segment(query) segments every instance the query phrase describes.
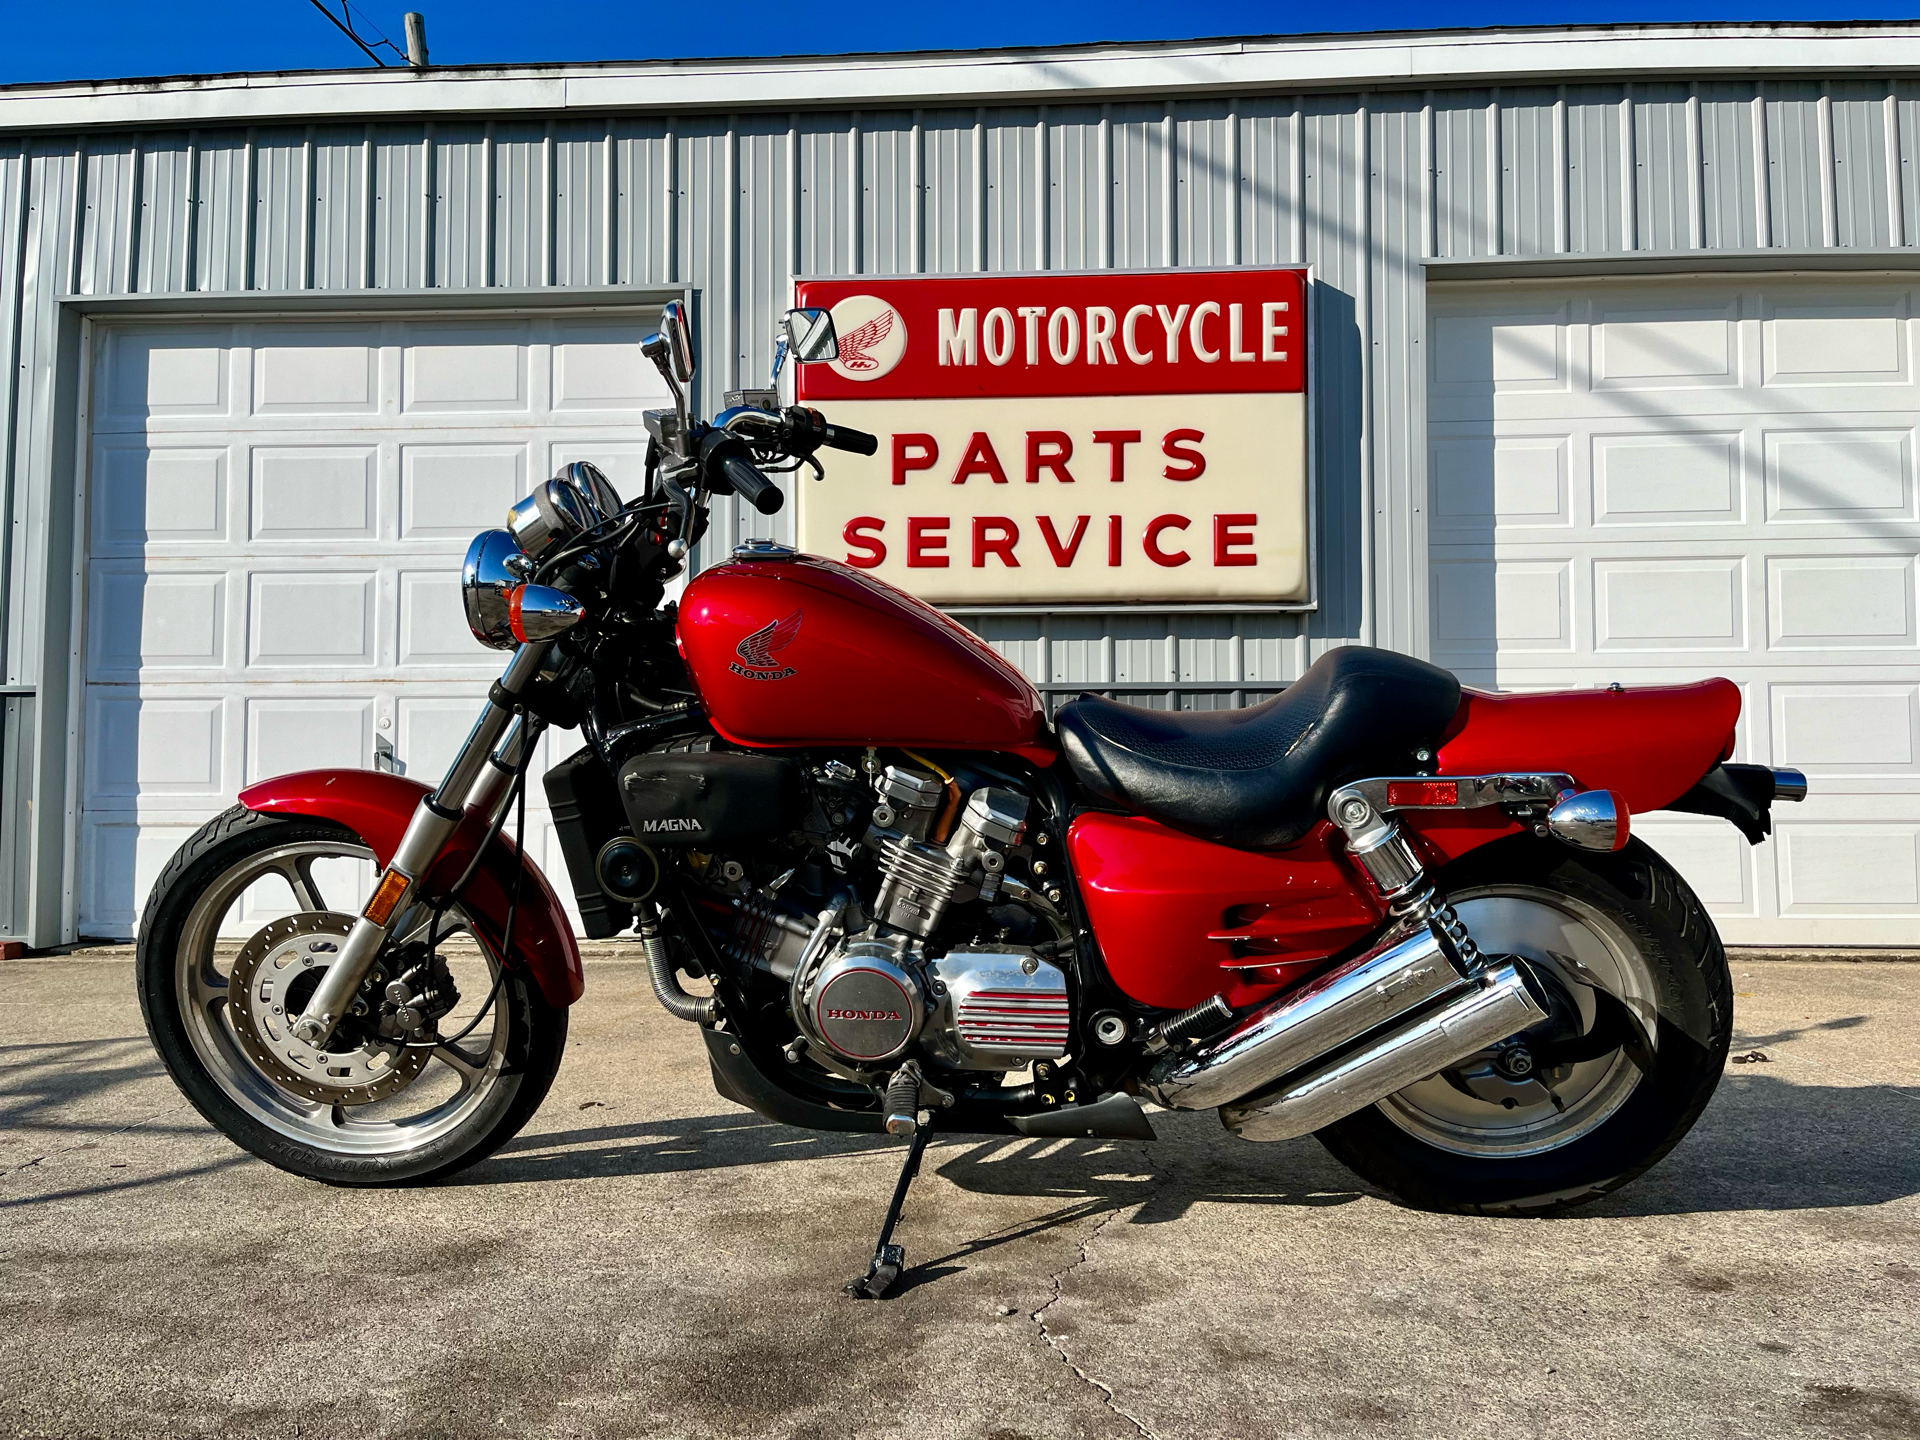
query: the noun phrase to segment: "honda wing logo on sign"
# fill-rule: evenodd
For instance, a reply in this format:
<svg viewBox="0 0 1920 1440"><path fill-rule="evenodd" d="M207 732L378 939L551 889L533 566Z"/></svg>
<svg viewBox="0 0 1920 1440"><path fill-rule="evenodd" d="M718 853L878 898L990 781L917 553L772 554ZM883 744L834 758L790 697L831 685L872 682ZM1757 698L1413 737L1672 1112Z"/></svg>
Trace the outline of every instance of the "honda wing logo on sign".
<svg viewBox="0 0 1920 1440"><path fill-rule="evenodd" d="M803 281L796 303L830 309L840 342L837 360L799 372L796 398L881 438L875 457L834 456L825 480L799 490L800 548L843 560L934 603L1309 602L1306 271L1288 269Z"/></svg>
<svg viewBox="0 0 1920 1440"><path fill-rule="evenodd" d="M793 614L753 632L740 641L736 648L737 661L729 664L730 672L748 679L770 681L789 678L798 672L794 667L784 665L774 657L792 643L800 628L802 612L797 609Z"/></svg>
<svg viewBox="0 0 1920 1440"><path fill-rule="evenodd" d="M864 382L882 378L896 367L906 350L907 333L898 311L884 300L865 294L844 298L831 308L838 341L838 357L831 363L834 371L847 379Z"/></svg>

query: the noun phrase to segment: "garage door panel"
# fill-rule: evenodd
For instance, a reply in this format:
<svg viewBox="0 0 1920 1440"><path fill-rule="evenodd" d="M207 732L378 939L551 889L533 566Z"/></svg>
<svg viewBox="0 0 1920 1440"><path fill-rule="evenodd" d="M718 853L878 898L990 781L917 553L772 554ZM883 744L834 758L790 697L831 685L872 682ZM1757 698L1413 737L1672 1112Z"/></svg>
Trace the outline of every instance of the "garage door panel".
<svg viewBox="0 0 1920 1440"><path fill-rule="evenodd" d="M1660 433L1595 435L1591 437L1592 522L1599 526L1737 525L1745 520L1745 489L1742 461L1742 434L1737 430L1670 430Z"/></svg>
<svg viewBox="0 0 1920 1440"><path fill-rule="evenodd" d="M1763 325L1764 384L1770 387L1889 385L1900 386L1912 384L1910 323L1907 292L1890 290L1854 291L1844 300L1811 294L1787 296L1766 304Z"/></svg>
<svg viewBox="0 0 1920 1440"><path fill-rule="evenodd" d="M223 571L150 568L138 562L118 561L95 565L89 599L89 674L96 679L134 679L148 671L178 669L219 670L225 665L229 576Z"/></svg>
<svg viewBox="0 0 1920 1440"><path fill-rule="evenodd" d="M528 445L524 443L406 443L400 447L400 500L399 533L403 540L453 540L463 547L478 532L503 525L508 507L528 492Z"/></svg>
<svg viewBox="0 0 1920 1440"><path fill-rule="evenodd" d="M1592 388L1597 391L1638 391L1689 388L1735 388L1741 384L1740 303L1737 295L1714 307L1673 305L1653 309L1596 304L1590 331Z"/></svg>
<svg viewBox="0 0 1920 1440"><path fill-rule="evenodd" d="M1768 557L1769 646L1774 649L1865 650L1912 650L1920 641L1915 625L1914 556L1858 553L1814 556Z"/></svg>
<svg viewBox="0 0 1920 1440"><path fill-rule="evenodd" d="M1567 325L1568 306L1489 307L1485 312L1435 314L1430 330L1429 415L1436 422L1491 419L1496 395L1504 402L1532 396L1559 397L1573 388L1573 334ZM1564 402L1544 401L1549 409L1564 411Z"/></svg>
<svg viewBox="0 0 1920 1440"><path fill-rule="evenodd" d="M370 540L378 534L376 491L378 451L374 445L255 446L251 452L250 538L264 542Z"/></svg>
<svg viewBox="0 0 1920 1440"><path fill-rule="evenodd" d="M1865 521L1894 521L1915 519L1914 448L1912 427L1874 429L1822 427L1764 432L1766 508L1768 521L1805 524L1847 524Z"/></svg>
<svg viewBox="0 0 1920 1440"><path fill-rule="evenodd" d="M162 797L161 804L173 805L182 797L211 802L226 794L225 751L225 702L219 695L144 697L133 687L96 686L89 690L85 721L90 742L86 754L86 789L102 806L117 801L129 809L145 797Z"/></svg>
<svg viewBox="0 0 1920 1440"><path fill-rule="evenodd" d="M561 318L553 321L550 356L552 408L557 412L613 412L627 419L639 411L673 403L656 368L642 355L638 343L643 331L629 320L576 320Z"/></svg>
<svg viewBox="0 0 1920 1440"><path fill-rule="evenodd" d="M373 752L374 702L371 695L250 697L246 702L246 735L245 782L250 784L276 775L321 768L369 766Z"/></svg>
<svg viewBox="0 0 1920 1440"><path fill-rule="evenodd" d="M401 342L405 346L400 408L406 414L527 413L533 404L530 372L531 332L527 321L492 324L440 325L414 322L401 326Z"/></svg>
<svg viewBox="0 0 1920 1440"><path fill-rule="evenodd" d="M1781 851L1781 907L1783 915L1851 915L1920 917L1920 822L1869 824L1786 822L1776 828Z"/></svg>
<svg viewBox="0 0 1920 1440"><path fill-rule="evenodd" d="M152 419L228 417L234 392L231 382L231 326L156 329L115 329L108 333L103 360L105 384L96 389L96 433L120 430L144 431Z"/></svg>
<svg viewBox="0 0 1920 1440"><path fill-rule="evenodd" d="M454 668L487 675L500 669L500 657L477 644L466 623L458 569L403 571L399 577L399 615L398 660L402 667Z"/></svg>
<svg viewBox="0 0 1920 1440"><path fill-rule="evenodd" d="M152 444L137 443L99 443L94 452L91 482L95 492L91 546L94 555L144 554L152 547L201 547L227 539L229 448L194 444Z"/></svg>
<svg viewBox="0 0 1920 1440"><path fill-rule="evenodd" d="M1575 648L1571 566L1566 560L1503 560L1463 557L1435 559L1432 568L1435 656L1443 663L1485 668L1499 652L1567 652Z"/></svg>
<svg viewBox="0 0 1920 1440"><path fill-rule="evenodd" d="M370 572L329 572L317 564L314 568L279 572L253 571L249 610L248 661L254 667L317 667L328 668L372 666L376 661L374 650L376 575Z"/></svg>
<svg viewBox="0 0 1920 1440"><path fill-rule="evenodd" d="M1770 687L1772 754L1793 757L1792 763L1812 777L1867 777L1879 779L1920 779L1920 684L1893 682L1858 684L1775 683Z"/></svg>
<svg viewBox="0 0 1920 1440"><path fill-rule="evenodd" d="M1593 566L1595 605L1595 650L1602 651L1698 650L1745 651L1747 626L1744 558L1695 556L1596 561Z"/></svg>
<svg viewBox="0 0 1920 1440"><path fill-rule="evenodd" d="M379 413L381 349L378 325L306 325L294 326L255 326L252 336L252 413L261 416L369 416Z"/></svg>

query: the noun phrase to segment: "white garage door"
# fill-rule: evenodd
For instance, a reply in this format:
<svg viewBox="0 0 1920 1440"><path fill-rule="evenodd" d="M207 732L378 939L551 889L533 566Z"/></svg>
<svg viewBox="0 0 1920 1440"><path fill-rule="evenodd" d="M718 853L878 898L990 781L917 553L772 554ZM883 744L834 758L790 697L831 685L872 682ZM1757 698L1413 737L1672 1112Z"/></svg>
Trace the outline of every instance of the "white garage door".
<svg viewBox="0 0 1920 1440"><path fill-rule="evenodd" d="M316 766L387 766L435 783L505 658L478 646L465 629L457 569L472 534L502 524L508 505L565 462L593 459L628 496L640 489L645 442L639 410L664 403L660 381L636 348L652 317L571 315L113 326L100 339L92 389L85 718L78 922L83 935L128 936L156 873L179 843L254 780Z"/></svg>
<svg viewBox="0 0 1920 1440"><path fill-rule="evenodd" d="M1920 420L1914 286L1893 278L1751 278L1433 288L1430 356L1431 612L1434 658L1473 682L1514 689L1731 677L1745 695L1737 759L1805 769L1814 797L1776 811L1776 838L1753 849L1724 823L1657 815L1636 828L1679 865L1709 904L1730 943L1910 945L1920 942L1920 640L1916 627L1916 422Z"/></svg>

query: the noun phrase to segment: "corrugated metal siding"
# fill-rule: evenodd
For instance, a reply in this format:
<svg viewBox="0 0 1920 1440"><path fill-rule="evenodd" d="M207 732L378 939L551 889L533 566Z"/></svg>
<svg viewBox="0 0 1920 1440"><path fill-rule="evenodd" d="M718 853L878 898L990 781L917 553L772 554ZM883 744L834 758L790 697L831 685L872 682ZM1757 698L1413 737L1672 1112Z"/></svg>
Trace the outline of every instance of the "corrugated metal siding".
<svg viewBox="0 0 1920 1440"><path fill-rule="evenodd" d="M1214 706L1270 694L1327 645L1355 637L1418 650L1426 644L1422 258L1912 246L1920 236L1920 89L1907 81L1714 81L1152 101L868 111L264 126L0 141L0 343L9 358L4 437L10 536L0 563L5 682L35 684L44 560L35 543L50 504L51 376L56 295L87 294L686 284L697 289L709 402L725 387L760 381L790 274L904 273L1311 262L1317 269L1320 611L1313 615L980 617L978 627L1052 692L1105 687L1153 704ZM720 516L721 543L768 528L759 516Z"/></svg>

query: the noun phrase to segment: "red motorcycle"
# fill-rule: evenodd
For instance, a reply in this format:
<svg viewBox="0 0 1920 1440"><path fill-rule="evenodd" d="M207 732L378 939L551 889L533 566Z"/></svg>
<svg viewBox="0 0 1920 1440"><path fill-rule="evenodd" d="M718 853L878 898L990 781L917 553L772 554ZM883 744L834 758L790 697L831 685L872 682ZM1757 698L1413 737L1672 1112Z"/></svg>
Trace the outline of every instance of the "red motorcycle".
<svg viewBox="0 0 1920 1440"><path fill-rule="evenodd" d="M475 1163L517 1133L549 1090L584 978L570 922L551 886L504 830L543 730L579 728L587 742L544 778L585 933L638 929L661 1004L700 1031L720 1093L781 1123L911 1138L875 1256L853 1293L878 1297L905 1263L891 1231L931 1132L1153 1139L1140 1096L1172 1109L1217 1109L1227 1128L1256 1141L1315 1134L1355 1172L1417 1206L1476 1213L1545 1213L1598 1197L1648 1169L1685 1134L1712 1095L1730 1041L1730 977L1714 926L1681 876L1628 830L1633 811L1682 810L1727 818L1758 844L1775 801L1805 796L1798 772L1728 764L1741 697L1729 681L1519 696L1465 691L1446 670L1357 645L1330 650L1277 698L1234 712L1153 712L1085 694L1049 717L1025 678L957 622L853 568L757 541L692 580L677 607L660 602L706 525L708 497L730 493L771 514L784 498L766 472L812 464L823 447L873 454L877 441L803 408L735 408L700 424L686 410L694 362L684 315L673 305L643 347L670 382L676 408L650 413L647 494L626 505L591 464L572 464L472 544L463 575L468 618L480 642L513 655L439 786L367 771L308 771L255 785L181 847L159 878L140 923L138 982L149 1033L178 1084L207 1120L270 1164L333 1184L431 1181ZM825 312L793 311L782 344L798 364L837 353ZM295 906L229 952L216 939L277 883Z"/></svg>

